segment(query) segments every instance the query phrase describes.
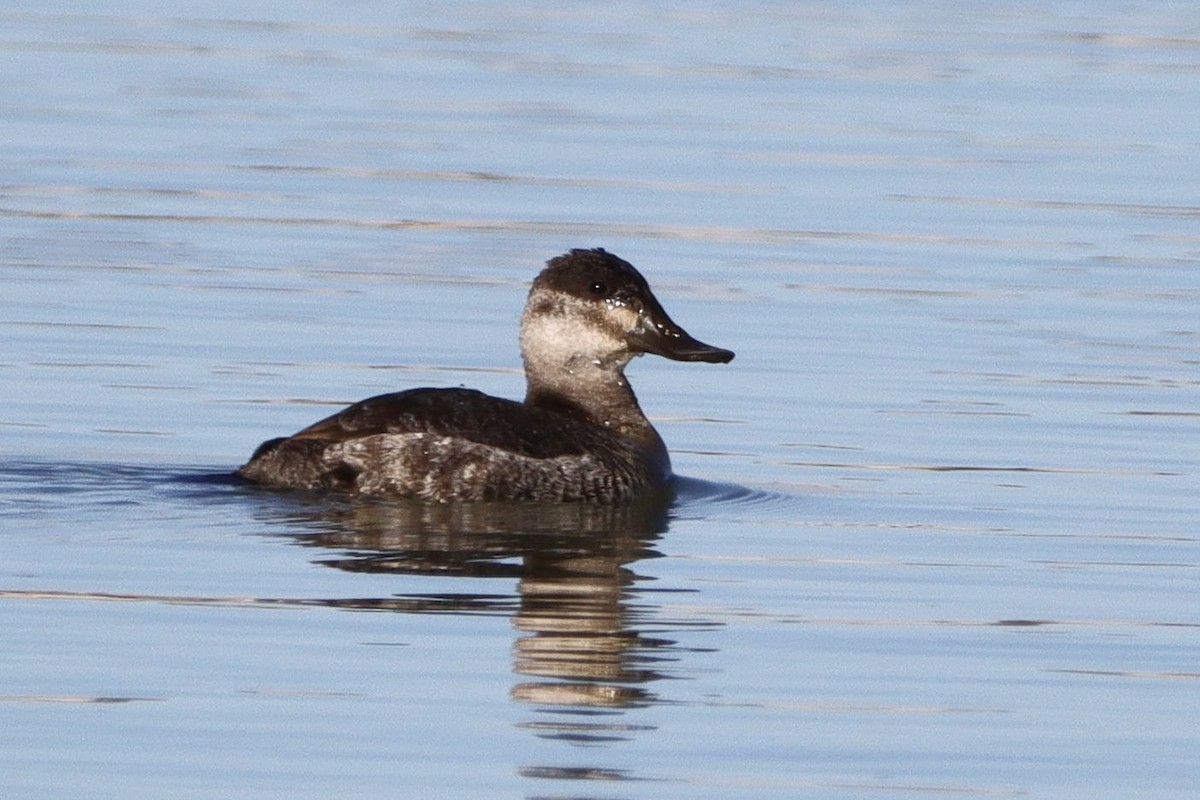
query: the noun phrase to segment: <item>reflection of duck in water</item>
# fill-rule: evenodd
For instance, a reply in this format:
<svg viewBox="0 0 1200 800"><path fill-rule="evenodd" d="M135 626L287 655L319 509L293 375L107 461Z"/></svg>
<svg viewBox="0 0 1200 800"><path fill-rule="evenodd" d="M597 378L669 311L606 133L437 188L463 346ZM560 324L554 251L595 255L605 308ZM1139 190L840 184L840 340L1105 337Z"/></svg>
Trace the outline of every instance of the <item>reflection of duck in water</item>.
<svg viewBox="0 0 1200 800"><path fill-rule="evenodd" d="M656 701L647 686L664 676L657 669L679 657L675 642L661 635L673 625L658 617L655 603L636 600L642 579L631 569L634 562L659 556L653 542L667 529L669 500L651 497L630 504L488 503L435 504L409 501L330 501L323 498L299 504L281 501L271 516L294 530L297 542L326 551L317 562L347 571L468 578L461 590L391 596L314 601L328 606L408 613L495 614L510 616L520 635L514 640L514 671L523 679L511 688L514 700L545 706L622 708ZM524 724L544 736L578 738L613 735L602 721L544 719ZM516 578L515 594L496 591L494 582L481 594L480 578Z"/></svg>
<svg viewBox="0 0 1200 800"><path fill-rule="evenodd" d="M594 558L616 566L658 556L650 546L668 528L670 497L648 497L628 504L522 503L498 502L460 503L431 503L407 500L338 498L303 496L273 498L261 508L269 523L284 526L298 543L325 551L316 563L352 572L430 575L466 578L517 578L560 574L557 563L585 563ZM507 599L498 607L470 607L474 610L512 610ZM395 610L425 610L402 602ZM452 610L447 604L436 604L436 610ZM577 576L577 568L562 573Z"/></svg>
<svg viewBox="0 0 1200 800"><path fill-rule="evenodd" d="M334 490L435 500L537 500L615 503L665 488L671 476L669 456L661 438L643 414L623 372L632 357L648 352L683 361L729 362L735 354L695 340L669 318L635 267L601 249L575 250L552 260L533 283L521 321L521 346L528 386L523 404L464 389L418 389L366 399L289 437L265 441L238 473L249 480L275 487Z"/></svg>
<svg viewBox="0 0 1200 800"><path fill-rule="evenodd" d="M514 671L527 679L513 686L512 695L515 700L545 706L624 707L654 701L646 686L664 676L655 668L678 657L666 655L675 648L675 640L645 634L647 607L635 603L637 575L628 567L628 557L619 547L596 552L544 554L526 558L526 569L518 584L520 603L512 622L524 635L514 641ZM577 720L565 725L576 736L583 736L586 729L603 727L603 722L582 724ZM542 722L541 729L563 735L563 722Z"/></svg>

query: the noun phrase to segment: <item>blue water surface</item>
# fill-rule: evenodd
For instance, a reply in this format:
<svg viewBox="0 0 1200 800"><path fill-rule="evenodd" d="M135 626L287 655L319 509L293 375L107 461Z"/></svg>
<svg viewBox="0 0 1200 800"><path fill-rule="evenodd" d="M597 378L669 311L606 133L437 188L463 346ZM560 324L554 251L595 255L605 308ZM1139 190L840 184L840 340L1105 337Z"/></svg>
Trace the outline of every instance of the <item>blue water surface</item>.
<svg viewBox="0 0 1200 800"><path fill-rule="evenodd" d="M1188 3L1055 2L1040 5L644 3L562 7L553 4L193 3L179 9L127 0L98 8L13 2L0 12L3 177L0 181L0 537L0 795L6 798L395 797L563 798L900 797L1191 798L1199 782L1200 651L1197 425L1200 420L1200 240L1197 236L1200 16ZM263 492L229 477L255 446L371 394L423 385L470 386L511 398L524 393L515 329L528 282L547 258L578 246L603 246L640 266L671 315L697 337L738 352L727 367L638 359L628 374L682 476L672 503L620 509L428 506Z"/></svg>

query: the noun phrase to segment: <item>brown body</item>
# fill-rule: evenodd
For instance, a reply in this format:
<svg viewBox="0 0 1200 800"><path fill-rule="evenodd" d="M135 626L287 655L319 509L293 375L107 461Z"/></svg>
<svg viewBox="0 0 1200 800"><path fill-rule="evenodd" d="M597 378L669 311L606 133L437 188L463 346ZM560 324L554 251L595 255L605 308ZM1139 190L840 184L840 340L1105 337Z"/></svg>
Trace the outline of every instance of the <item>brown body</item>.
<svg viewBox="0 0 1200 800"><path fill-rule="evenodd" d="M237 474L266 486L331 490L442 501L511 500L622 502L665 488L671 476L669 456L663 442L641 410L623 372L630 359L647 351L678 360L728 362L734 353L698 342L671 321L633 266L601 250L575 250L551 261L532 286L521 324L521 344L528 385L524 403L462 389L417 389L369 398L285 438L264 442Z"/></svg>

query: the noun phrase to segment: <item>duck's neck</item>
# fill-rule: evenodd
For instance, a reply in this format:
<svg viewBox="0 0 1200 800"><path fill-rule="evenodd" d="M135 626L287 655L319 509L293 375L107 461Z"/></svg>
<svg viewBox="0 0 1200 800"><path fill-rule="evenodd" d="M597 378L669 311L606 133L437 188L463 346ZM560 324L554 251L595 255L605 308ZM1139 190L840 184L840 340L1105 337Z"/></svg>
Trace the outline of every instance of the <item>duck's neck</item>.
<svg viewBox="0 0 1200 800"><path fill-rule="evenodd" d="M605 364L579 359L560 364L530 363L526 358L527 384L526 405L553 410L578 416L627 436L662 441L642 411L635 395L624 374L624 363Z"/></svg>

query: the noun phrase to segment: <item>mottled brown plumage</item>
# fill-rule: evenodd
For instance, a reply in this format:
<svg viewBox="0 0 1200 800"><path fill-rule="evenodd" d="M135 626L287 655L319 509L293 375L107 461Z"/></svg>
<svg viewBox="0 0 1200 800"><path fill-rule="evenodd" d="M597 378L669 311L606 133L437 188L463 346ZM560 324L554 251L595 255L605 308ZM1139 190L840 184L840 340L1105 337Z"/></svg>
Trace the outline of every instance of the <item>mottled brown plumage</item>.
<svg viewBox="0 0 1200 800"><path fill-rule="evenodd" d="M734 353L698 342L671 321L640 274L630 264L602 250L574 250L551 261L533 283L521 324L521 344L528 385L524 402L501 399L472 390L424 388L367 398L288 437L264 442L237 473L252 481L275 487L331 490L442 501L515 500L621 502L664 488L670 479L670 460L662 440L642 412L624 376L624 366L635 356L648 351L678 360L728 362Z"/></svg>

